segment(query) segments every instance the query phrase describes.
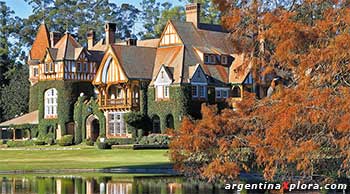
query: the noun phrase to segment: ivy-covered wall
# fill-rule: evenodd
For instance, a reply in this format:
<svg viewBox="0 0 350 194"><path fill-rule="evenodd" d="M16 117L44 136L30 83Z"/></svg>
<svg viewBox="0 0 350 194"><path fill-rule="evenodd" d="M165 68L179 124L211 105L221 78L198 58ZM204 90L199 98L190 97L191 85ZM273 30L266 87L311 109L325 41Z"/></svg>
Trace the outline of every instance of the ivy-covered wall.
<svg viewBox="0 0 350 194"><path fill-rule="evenodd" d="M148 116L152 119L153 115L158 115L160 118L161 132L162 130L162 134L166 128L166 117L171 114L173 116L175 129L179 128L181 124L182 116L190 114L191 96L191 87L186 85L187 86L179 86L175 86L171 86L169 91L170 93L170 99L163 101L155 101L155 88L151 86L148 90Z"/></svg>
<svg viewBox="0 0 350 194"><path fill-rule="evenodd" d="M105 137L106 121L104 114L100 109L99 111L99 107L95 99L93 98L88 99L86 96L82 96L84 97L79 97L76 103L75 104L74 110L75 132L75 144L77 144L81 143L84 138L85 140L86 134L86 122L87 118L91 115L95 115L98 119L99 121L100 133L99 137Z"/></svg>
<svg viewBox="0 0 350 194"><path fill-rule="evenodd" d="M56 127L60 126L62 135L67 135L66 124L73 121L74 104L77 100L80 94L83 93L87 96L93 96L93 88L92 84L88 82L72 81L54 80L56 81L40 81L34 86L32 98L30 101L30 107L34 108L37 106L39 113L39 134L42 136L50 135L56 137ZM57 119L44 119L44 94L46 90L51 88L55 88L58 92L58 96L57 103L58 103L57 112L58 116ZM36 94L34 97L34 92Z"/></svg>
<svg viewBox="0 0 350 194"><path fill-rule="evenodd" d="M37 84L35 85L30 87L29 98L29 112L34 112L32 111L38 110L38 86Z"/></svg>

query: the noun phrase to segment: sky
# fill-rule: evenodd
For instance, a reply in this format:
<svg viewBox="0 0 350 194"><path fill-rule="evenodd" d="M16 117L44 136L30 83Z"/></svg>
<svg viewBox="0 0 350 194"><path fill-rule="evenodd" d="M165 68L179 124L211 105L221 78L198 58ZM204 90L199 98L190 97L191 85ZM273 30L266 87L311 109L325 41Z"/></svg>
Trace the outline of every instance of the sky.
<svg viewBox="0 0 350 194"><path fill-rule="evenodd" d="M27 18L31 13L31 7L23 0L4 0L9 7L13 10L15 11L15 15L20 17L23 18ZM119 5L123 3L127 3L132 4L138 7L140 6L140 4L141 0L110 0L110 2L113 2ZM168 0L170 1L158 0L161 2L169 2L173 4L174 5L179 5L183 4L183 2L181 3L180 4L178 0Z"/></svg>

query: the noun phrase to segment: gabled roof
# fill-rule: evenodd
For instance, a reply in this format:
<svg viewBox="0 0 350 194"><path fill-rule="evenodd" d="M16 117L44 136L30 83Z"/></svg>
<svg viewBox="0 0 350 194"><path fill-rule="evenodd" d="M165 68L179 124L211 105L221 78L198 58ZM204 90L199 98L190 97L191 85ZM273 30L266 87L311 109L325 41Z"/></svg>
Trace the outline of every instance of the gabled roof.
<svg viewBox="0 0 350 194"><path fill-rule="evenodd" d="M152 74L153 68L156 52L156 48L144 47L133 46L117 45L111 45L111 47L118 60L119 64L121 65L129 79L146 79L151 80L152 78Z"/></svg>
<svg viewBox="0 0 350 194"><path fill-rule="evenodd" d="M45 24L46 23L42 23L39 28L35 39L32 45L32 47L29 53L30 60L41 60L45 56L47 47L48 48L50 48L50 45L49 32Z"/></svg>
<svg viewBox="0 0 350 194"><path fill-rule="evenodd" d="M228 83L229 71L229 67L218 64L204 65L200 56L197 55L196 49L204 53L208 52L218 54L229 54L233 53L232 46L228 42L230 41L224 41L229 37L228 33L217 31L210 31L196 28L191 22L183 22L171 21L166 25L172 25L179 36L183 43L183 46L171 46L158 48L156 59L155 69L153 72L153 77L158 72L161 64L165 64L167 66L174 67L174 83L188 83L190 76L190 70L192 66L196 66L197 64L201 64L206 74L210 76L209 81L213 84L223 84ZM183 52L177 52L180 47Z"/></svg>
<svg viewBox="0 0 350 194"><path fill-rule="evenodd" d="M0 128L3 127L8 127L12 125L16 125L33 124L37 124L39 123L38 116L38 110L31 112L18 117L12 119L4 122L2 123L0 123Z"/></svg>
<svg viewBox="0 0 350 194"><path fill-rule="evenodd" d="M69 33L65 33L65 35L58 41L54 47L56 50L57 48L57 54L55 60L76 60L79 56L83 48Z"/></svg>
<svg viewBox="0 0 350 194"><path fill-rule="evenodd" d="M251 71L252 65L252 63L248 61L247 60L244 54L239 54L241 55L234 55L235 59L232 64L230 69L230 73L229 82L235 84L242 84Z"/></svg>

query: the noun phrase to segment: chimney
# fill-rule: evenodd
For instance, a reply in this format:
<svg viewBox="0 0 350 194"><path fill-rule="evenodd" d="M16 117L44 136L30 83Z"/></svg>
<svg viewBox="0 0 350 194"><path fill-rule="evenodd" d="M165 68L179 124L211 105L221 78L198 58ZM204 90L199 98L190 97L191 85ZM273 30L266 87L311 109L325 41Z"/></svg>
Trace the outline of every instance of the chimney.
<svg viewBox="0 0 350 194"><path fill-rule="evenodd" d="M200 23L200 4L198 3L194 3L186 5L186 22L192 22L196 28L197 28Z"/></svg>
<svg viewBox="0 0 350 194"><path fill-rule="evenodd" d="M87 34L87 39L88 49L94 48L93 47L95 43L95 32L92 30L90 30Z"/></svg>
<svg viewBox="0 0 350 194"><path fill-rule="evenodd" d="M137 46L137 39L130 38L126 40L126 45L131 46Z"/></svg>
<svg viewBox="0 0 350 194"><path fill-rule="evenodd" d="M106 43L107 45L112 44L114 44L115 40L116 24L114 23L106 23L105 26L105 33Z"/></svg>
<svg viewBox="0 0 350 194"><path fill-rule="evenodd" d="M50 46L53 47L54 47L56 43L60 40L61 36L62 36L60 32L50 32Z"/></svg>

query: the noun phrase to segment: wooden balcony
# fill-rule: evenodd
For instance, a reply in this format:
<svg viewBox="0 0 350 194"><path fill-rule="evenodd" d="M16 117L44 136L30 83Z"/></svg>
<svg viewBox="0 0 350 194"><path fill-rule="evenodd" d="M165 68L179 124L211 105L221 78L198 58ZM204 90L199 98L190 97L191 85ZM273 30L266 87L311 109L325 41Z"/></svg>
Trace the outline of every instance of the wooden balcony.
<svg viewBox="0 0 350 194"><path fill-rule="evenodd" d="M106 99L102 98L99 102L100 109L107 110L133 110L138 111L140 107L139 100L140 99L123 99L125 98L117 99Z"/></svg>

